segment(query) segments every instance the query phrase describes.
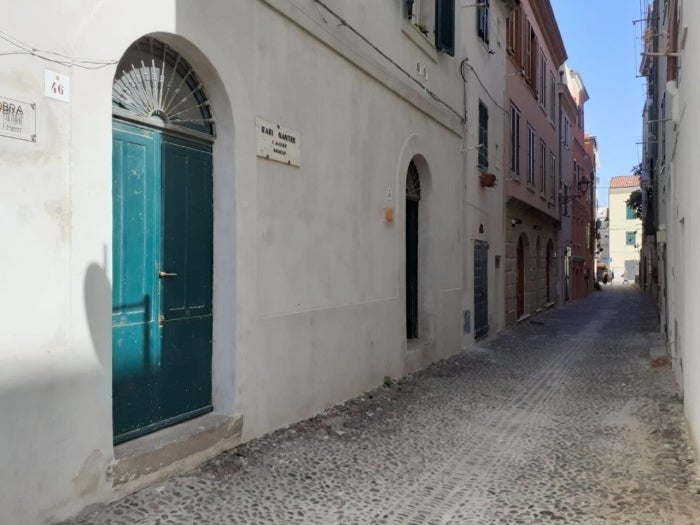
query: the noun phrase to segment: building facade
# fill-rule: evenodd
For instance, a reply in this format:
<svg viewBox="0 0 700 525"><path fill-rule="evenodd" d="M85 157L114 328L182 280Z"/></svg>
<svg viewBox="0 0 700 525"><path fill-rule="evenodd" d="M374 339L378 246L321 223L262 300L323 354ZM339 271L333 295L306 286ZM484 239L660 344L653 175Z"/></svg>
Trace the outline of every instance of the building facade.
<svg viewBox="0 0 700 525"><path fill-rule="evenodd" d="M102 2L89 8L77 0L42 8L42 23L35 20L36 1L17 5L3 20L13 33L2 44L0 143L1 213L5 256L1 257L4 329L0 332L1 448L0 523L50 523L191 466L229 447L304 418L381 383L385 376L400 376L454 353L504 326L508 268L505 238L520 230L536 265L527 269L549 285L528 292L528 308L554 300L556 227L555 170L556 132L537 131L548 160L534 184L505 180L505 87L506 76L507 25L513 2L492 1L461 10L453 0L377 3L372 1L256 0L199 4L177 0ZM550 76L566 58L548 1L524 8L546 52L539 54ZM535 63L528 83L519 87L539 113L523 117L540 129L550 128L555 109L533 97ZM527 234L513 222L519 205L533 210ZM504 227L503 190L517 198Z"/></svg>
<svg viewBox="0 0 700 525"><path fill-rule="evenodd" d="M608 200L609 208L609 224L610 276L613 283L636 283L639 271L639 262L642 233L642 221L636 217L636 212L634 208L629 206L627 202L633 192L640 189L640 178L636 175L611 177Z"/></svg>
<svg viewBox="0 0 700 525"><path fill-rule="evenodd" d="M506 268L505 277L506 323L511 324L522 318L554 303L561 297L560 277L562 270L557 250L560 224L558 195L560 167L560 156L558 124L560 107L558 71L566 59L566 52L549 1L533 0L521 2L506 21L506 108L509 118L507 146L504 150L504 164L508 173L505 188Z"/></svg>
<svg viewBox="0 0 700 525"><path fill-rule="evenodd" d="M696 174L697 131L694 124L700 116L700 103L694 88L700 77L698 25L700 4L677 0L661 1L655 0L649 3L644 31L644 51L640 71L647 79L647 97L643 115L644 157L639 169L641 176L645 233L643 252L644 260L645 289L658 298L660 313L660 326L677 380L683 392L684 409L695 448L700 447L700 358L696 342L700 336L700 328L696 320L700 312L700 302L694 292L700 288L700 279L693 269L699 250L695 242L700 226L693 197L700 189Z"/></svg>
<svg viewBox="0 0 700 525"><path fill-rule="evenodd" d="M570 137L564 137L571 150L571 160L569 177L563 177L566 170L562 170L563 194L562 233L565 229L570 233L570 237L562 236L565 240L567 279L568 286L566 295L572 299L585 298L593 289L592 271L593 267L591 244L591 230L593 222L593 211L595 191L595 174L592 159L586 146L585 123L585 104L589 97L580 74L566 66L562 67L564 82L570 94L574 113L570 125Z"/></svg>

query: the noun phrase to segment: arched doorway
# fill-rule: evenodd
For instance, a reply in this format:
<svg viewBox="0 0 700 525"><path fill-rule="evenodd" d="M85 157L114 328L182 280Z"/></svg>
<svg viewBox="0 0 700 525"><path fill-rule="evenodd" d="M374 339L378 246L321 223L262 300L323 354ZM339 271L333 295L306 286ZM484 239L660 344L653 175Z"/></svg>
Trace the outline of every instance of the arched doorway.
<svg viewBox="0 0 700 525"><path fill-rule="evenodd" d="M525 313L525 249L527 244L527 240L522 234L518 240L517 251L517 275L516 298L516 315L517 319L521 318Z"/></svg>
<svg viewBox="0 0 700 525"><path fill-rule="evenodd" d="M188 62L172 48L154 38L148 37L136 41L123 56L117 68L113 88L113 304L112 326L113 368L113 422L115 444L211 411L213 212L212 144L214 139L214 124L202 84Z"/></svg>
<svg viewBox="0 0 700 525"><path fill-rule="evenodd" d="M418 339L418 246L419 224L420 179L418 169L412 160L408 169L406 181L406 299L406 317L407 339Z"/></svg>
<svg viewBox="0 0 700 525"><path fill-rule="evenodd" d="M546 251L546 300L549 304L552 300L551 286L552 286L551 274L551 270L553 261L553 244L550 238L547 244Z"/></svg>
<svg viewBox="0 0 700 525"><path fill-rule="evenodd" d="M542 306L542 305L545 300L545 295L543 292L543 286L545 279L544 272L545 257L543 254L541 247L541 239L539 235L536 237L535 248L535 262L536 270L535 281L536 301L535 308Z"/></svg>

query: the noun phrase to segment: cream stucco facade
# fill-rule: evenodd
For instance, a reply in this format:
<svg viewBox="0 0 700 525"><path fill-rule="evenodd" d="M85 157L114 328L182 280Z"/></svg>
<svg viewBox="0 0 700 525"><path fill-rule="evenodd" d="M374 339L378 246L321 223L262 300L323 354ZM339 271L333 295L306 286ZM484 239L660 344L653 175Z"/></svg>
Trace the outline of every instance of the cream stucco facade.
<svg viewBox="0 0 700 525"><path fill-rule="evenodd" d="M612 177L608 196L609 212L609 257L613 260L609 263L609 267L614 276L613 283L635 282L635 277L638 273L642 232L642 223L640 219L634 217L628 209L626 203L632 192L639 189L639 178L634 176ZM630 275L631 270L634 274Z"/></svg>

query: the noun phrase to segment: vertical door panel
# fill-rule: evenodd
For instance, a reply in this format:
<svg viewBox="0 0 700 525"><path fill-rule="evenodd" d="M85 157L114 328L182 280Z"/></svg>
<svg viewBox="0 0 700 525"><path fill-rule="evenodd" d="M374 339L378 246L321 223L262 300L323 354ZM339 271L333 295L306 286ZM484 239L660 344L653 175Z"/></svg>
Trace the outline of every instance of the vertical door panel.
<svg viewBox="0 0 700 525"><path fill-rule="evenodd" d="M517 319L523 316L525 312L525 293L524 270L525 261L524 254L524 248L522 238L518 241L517 252L517 278L516 301L516 307Z"/></svg>
<svg viewBox="0 0 700 525"><path fill-rule="evenodd" d="M210 146L164 136L158 131L114 121L113 137L113 413L115 442L120 442L211 410L212 256L212 171ZM159 276L161 270L172 275Z"/></svg>
<svg viewBox="0 0 700 525"><path fill-rule="evenodd" d="M414 339L418 337L418 212L419 202L412 199L406 199L406 303L407 339Z"/></svg>
<svg viewBox="0 0 700 525"><path fill-rule="evenodd" d="M489 331L488 314L488 243L480 240L474 240L474 307L475 339L479 339L487 335Z"/></svg>
<svg viewBox="0 0 700 525"><path fill-rule="evenodd" d="M192 142L166 137L162 146L163 166L162 199L163 215L163 271L177 275L160 278L162 300L163 329L162 337L162 371L161 392L163 416L167 418L182 418L211 409L212 274L213 249L212 172L210 147Z"/></svg>
<svg viewBox="0 0 700 525"><path fill-rule="evenodd" d="M159 239L159 218L157 212L158 189L153 175L158 169L157 135L150 131L115 123L113 135L113 315L113 423L116 442L138 428L150 425L159 419L155 395L158 388L158 368L160 348L157 321L158 302L155 272Z"/></svg>

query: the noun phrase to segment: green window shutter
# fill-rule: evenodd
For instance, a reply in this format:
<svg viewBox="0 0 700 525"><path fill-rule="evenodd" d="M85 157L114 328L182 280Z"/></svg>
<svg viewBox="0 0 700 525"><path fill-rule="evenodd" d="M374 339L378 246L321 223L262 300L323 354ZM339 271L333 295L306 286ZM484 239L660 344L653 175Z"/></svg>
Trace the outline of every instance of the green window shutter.
<svg viewBox="0 0 700 525"><path fill-rule="evenodd" d="M451 56L455 55L455 0L435 0L435 45L438 50L442 51Z"/></svg>
<svg viewBox="0 0 700 525"><path fill-rule="evenodd" d="M636 213L634 209L628 206L626 208L626 219L628 220L637 218L636 217Z"/></svg>

